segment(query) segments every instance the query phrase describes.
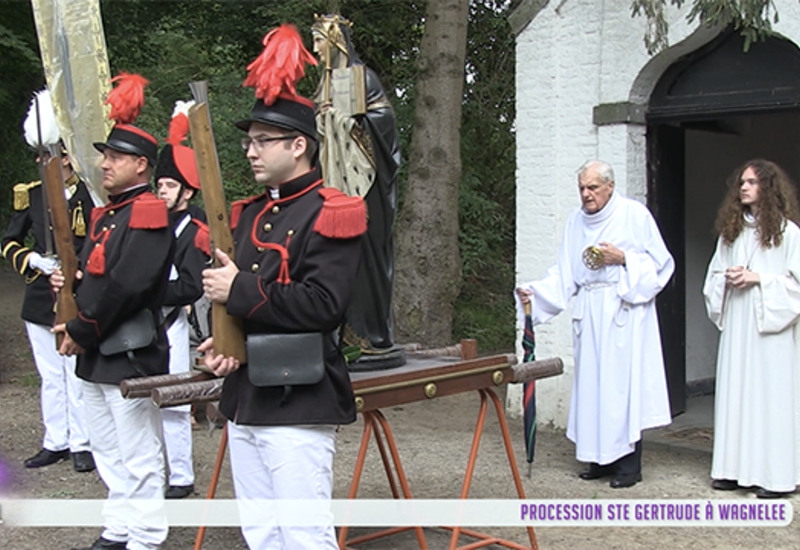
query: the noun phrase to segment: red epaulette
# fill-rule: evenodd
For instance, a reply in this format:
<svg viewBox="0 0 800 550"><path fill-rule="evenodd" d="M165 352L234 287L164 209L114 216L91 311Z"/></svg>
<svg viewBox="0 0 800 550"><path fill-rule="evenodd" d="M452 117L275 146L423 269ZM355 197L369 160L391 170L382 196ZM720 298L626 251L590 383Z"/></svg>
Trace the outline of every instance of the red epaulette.
<svg viewBox="0 0 800 550"><path fill-rule="evenodd" d="M151 193L145 193L133 203L129 227L133 229L160 229L168 226L168 214L166 202L158 198Z"/></svg>
<svg viewBox="0 0 800 550"><path fill-rule="evenodd" d="M207 256L211 256L210 245L210 235L208 226L203 222L192 217L192 222L197 225L198 229L195 235L194 242L195 247L204 252Z"/></svg>
<svg viewBox="0 0 800 550"><path fill-rule="evenodd" d="M249 198L233 202L231 206L230 224L231 230L236 229L242 212L245 207L264 195L257 195Z"/></svg>
<svg viewBox="0 0 800 550"><path fill-rule="evenodd" d="M324 199L323 206L314 227L314 231L328 238L346 239L358 236L366 232L367 228L367 218L366 205L361 197L350 197L336 188L324 188L319 190Z"/></svg>

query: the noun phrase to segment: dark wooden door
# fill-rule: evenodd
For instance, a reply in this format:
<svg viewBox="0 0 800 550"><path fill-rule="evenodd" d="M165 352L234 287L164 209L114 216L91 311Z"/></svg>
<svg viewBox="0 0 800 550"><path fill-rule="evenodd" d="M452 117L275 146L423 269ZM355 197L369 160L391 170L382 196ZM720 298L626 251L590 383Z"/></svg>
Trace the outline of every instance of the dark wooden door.
<svg viewBox="0 0 800 550"><path fill-rule="evenodd" d="M669 284L658 296L657 305L670 401L673 417L686 411L686 375L685 238L685 142L684 131L681 127L665 124L651 124L647 129L648 193L648 205L656 219L666 244L675 260L675 272Z"/></svg>

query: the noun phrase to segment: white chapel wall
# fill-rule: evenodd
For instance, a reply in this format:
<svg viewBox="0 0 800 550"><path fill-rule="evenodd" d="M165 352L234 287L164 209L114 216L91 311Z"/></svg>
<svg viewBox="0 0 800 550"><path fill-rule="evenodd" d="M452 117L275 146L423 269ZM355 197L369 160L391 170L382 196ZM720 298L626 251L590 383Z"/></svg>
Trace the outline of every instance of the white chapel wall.
<svg viewBox="0 0 800 550"><path fill-rule="evenodd" d="M646 30L645 19L630 17L630 0L567 0L563 2L532 1L524 3L517 11L522 13L544 5L530 22L525 21L517 28L516 73L517 105L517 281L539 279L555 261L565 222L570 211L579 205L576 182L576 169L587 159L600 158L612 164L616 174L617 189L628 196L646 203L646 149L645 126L637 124L617 124L598 126L593 123L593 110L596 105L627 102L646 105L653 87L665 69L678 58L710 41L718 31L701 29L686 22L687 7L667 10L670 49L653 57L647 54L643 39ZM537 357L559 356L565 360L565 375L538 382L537 400L539 421L563 428L566 424L574 366L572 355L572 337L569 311L536 329ZM800 39L800 4L795 0L775 0L781 19L775 30L796 42ZM521 388L511 386L508 392L508 410L511 415L521 412ZM690 376L706 376L687 369Z"/></svg>

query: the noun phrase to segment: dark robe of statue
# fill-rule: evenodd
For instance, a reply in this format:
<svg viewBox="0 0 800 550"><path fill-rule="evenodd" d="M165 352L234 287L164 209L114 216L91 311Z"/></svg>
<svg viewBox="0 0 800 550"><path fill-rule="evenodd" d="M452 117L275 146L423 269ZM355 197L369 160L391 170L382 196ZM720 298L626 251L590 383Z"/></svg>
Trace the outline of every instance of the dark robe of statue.
<svg viewBox="0 0 800 550"><path fill-rule="evenodd" d="M350 194L358 194L364 198L368 211L368 229L363 244L363 258L357 277L356 290L348 310L343 335L345 345L354 345L361 348L360 366L351 364L353 370L398 366L405 362L405 353L394 344L392 314L392 296L394 273L393 227L397 209L397 180L401 157L398 133L393 109L377 74L360 60L352 45L349 23L338 15L319 16L312 30L315 41L314 49L320 56L323 65L332 68L362 67L366 101L366 113L342 116L330 104L330 90L323 77L316 98L319 107L327 104L327 115L319 113L318 123L323 149L320 161L327 165L326 185L331 184ZM359 172L359 165L350 154L356 146L359 156L372 164ZM334 145L343 153L335 158Z"/></svg>

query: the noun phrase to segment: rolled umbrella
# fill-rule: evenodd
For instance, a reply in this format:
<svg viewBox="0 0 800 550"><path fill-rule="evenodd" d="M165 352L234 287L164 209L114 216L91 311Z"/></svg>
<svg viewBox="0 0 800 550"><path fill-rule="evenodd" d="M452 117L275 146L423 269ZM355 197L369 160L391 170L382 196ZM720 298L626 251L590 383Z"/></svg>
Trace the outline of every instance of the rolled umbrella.
<svg viewBox="0 0 800 550"><path fill-rule="evenodd" d="M536 380L524 382L523 391L524 428L525 440L526 456L528 464L528 470L527 477L531 477L532 464L534 460L536 433L536 399L535 390ZM535 360L535 338L531 315L531 304L529 302L524 305L525 315L525 324L522 342L524 362L531 362Z"/></svg>

